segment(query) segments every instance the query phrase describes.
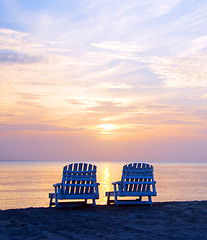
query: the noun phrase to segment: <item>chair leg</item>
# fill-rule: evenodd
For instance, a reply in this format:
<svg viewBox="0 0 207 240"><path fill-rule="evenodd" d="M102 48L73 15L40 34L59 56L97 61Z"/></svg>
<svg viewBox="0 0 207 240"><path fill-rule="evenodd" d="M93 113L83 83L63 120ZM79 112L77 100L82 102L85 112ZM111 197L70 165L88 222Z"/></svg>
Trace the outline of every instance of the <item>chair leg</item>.
<svg viewBox="0 0 207 240"><path fill-rule="evenodd" d="M58 192L59 192L57 187L55 187L55 195L54 193L55 197L55 206L58 207Z"/></svg>
<svg viewBox="0 0 207 240"><path fill-rule="evenodd" d="M94 198L93 201L93 206L96 206L96 203Z"/></svg>
<svg viewBox="0 0 207 240"><path fill-rule="evenodd" d="M53 206L52 205L53 195L51 193L50 198L49 207Z"/></svg>
<svg viewBox="0 0 207 240"><path fill-rule="evenodd" d="M55 206L58 207L58 197L56 193L55 198Z"/></svg>
<svg viewBox="0 0 207 240"><path fill-rule="evenodd" d="M152 197L150 196L148 196L149 201L150 205L151 207L152 205Z"/></svg>
<svg viewBox="0 0 207 240"><path fill-rule="evenodd" d="M114 185L114 197L115 205L118 206L118 201L117 194L116 185Z"/></svg>
<svg viewBox="0 0 207 240"><path fill-rule="evenodd" d="M85 199L85 204L87 204L87 199Z"/></svg>
<svg viewBox="0 0 207 240"><path fill-rule="evenodd" d="M118 206L118 202L117 191L116 193L115 191L114 196L115 205Z"/></svg>
<svg viewBox="0 0 207 240"><path fill-rule="evenodd" d="M107 198L107 205L110 205L110 192Z"/></svg>

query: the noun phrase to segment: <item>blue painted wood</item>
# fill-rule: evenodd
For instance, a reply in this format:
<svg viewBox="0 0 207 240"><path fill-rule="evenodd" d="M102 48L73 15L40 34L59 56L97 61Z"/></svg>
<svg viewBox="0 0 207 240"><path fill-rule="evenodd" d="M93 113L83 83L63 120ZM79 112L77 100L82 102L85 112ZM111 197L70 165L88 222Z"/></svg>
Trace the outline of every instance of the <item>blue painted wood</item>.
<svg viewBox="0 0 207 240"><path fill-rule="evenodd" d="M55 189L55 193L51 193L49 194L50 202L50 206L54 205L52 201L54 197L55 199L55 204L58 208L59 204L58 200L69 199L85 199L85 204L87 201L87 199L92 199L93 203L94 206L95 204L95 199L99 199L99 194L98 187L99 183L96 182L96 166L94 165L89 164L85 163L73 163L75 164L70 164L63 167L63 170L62 183L58 183L53 185Z"/></svg>
<svg viewBox="0 0 207 240"><path fill-rule="evenodd" d="M113 196L116 205L123 204L132 203L132 201L118 199L118 197L139 197L139 199L134 200L133 204L144 204L148 203L148 204L152 205L152 196L156 196L156 191L154 178L153 171L153 166L148 164L142 163L130 163L130 164L123 166L122 176L121 181L116 182L112 183L114 186L114 191L112 192L106 192L106 196L108 197L107 202L108 205L111 202L110 197ZM142 201L142 197L147 197L149 201Z"/></svg>

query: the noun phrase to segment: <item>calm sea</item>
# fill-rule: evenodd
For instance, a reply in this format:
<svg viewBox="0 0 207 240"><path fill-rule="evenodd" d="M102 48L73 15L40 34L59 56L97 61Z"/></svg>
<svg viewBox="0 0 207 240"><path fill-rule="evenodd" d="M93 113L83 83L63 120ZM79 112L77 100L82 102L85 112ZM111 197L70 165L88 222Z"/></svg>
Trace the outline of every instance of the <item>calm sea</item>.
<svg viewBox="0 0 207 240"><path fill-rule="evenodd" d="M48 193L53 191L52 185L55 183L61 182L62 173L62 169L64 165L68 164L68 162L50 162L28 161L0 161L0 192L1 196L0 201L0 209L22 208L33 207L47 207L49 203ZM186 164L181 165L169 164L153 164L154 168L154 176L157 183L156 185L158 196L153 198L153 202L166 201L178 201L201 200L207 200L207 164L196 164L192 165ZM106 204L105 192L113 189L111 183L114 181L120 180L123 166L125 163L102 163L96 163L98 168L97 175L97 179L100 184L99 188L100 198L97 202L97 204Z"/></svg>

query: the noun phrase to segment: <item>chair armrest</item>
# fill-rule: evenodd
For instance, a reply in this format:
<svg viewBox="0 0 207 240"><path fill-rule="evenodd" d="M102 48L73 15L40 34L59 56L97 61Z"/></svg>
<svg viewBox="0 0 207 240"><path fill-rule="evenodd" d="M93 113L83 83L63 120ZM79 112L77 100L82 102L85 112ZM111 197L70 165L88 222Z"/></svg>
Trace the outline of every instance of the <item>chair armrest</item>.
<svg viewBox="0 0 207 240"><path fill-rule="evenodd" d="M116 181L118 182L112 182L112 185L121 184L121 181Z"/></svg>
<svg viewBox="0 0 207 240"><path fill-rule="evenodd" d="M57 183L52 186L54 187L58 187L62 186L62 183Z"/></svg>
<svg viewBox="0 0 207 240"><path fill-rule="evenodd" d="M95 183L98 185L100 185L100 183Z"/></svg>

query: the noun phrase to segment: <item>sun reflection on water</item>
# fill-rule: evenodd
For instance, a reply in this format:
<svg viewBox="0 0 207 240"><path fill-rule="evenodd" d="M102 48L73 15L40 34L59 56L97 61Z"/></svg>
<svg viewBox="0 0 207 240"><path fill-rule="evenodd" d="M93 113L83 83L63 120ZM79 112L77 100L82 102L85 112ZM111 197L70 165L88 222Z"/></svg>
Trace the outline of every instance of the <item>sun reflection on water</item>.
<svg viewBox="0 0 207 240"><path fill-rule="evenodd" d="M106 201L105 192L114 190L113 189L112 182L119 180L120 180L121 176L122 165L121 164L113 163L101 163L96 165L98 165L98 170L97 174L98 178L98 182L102 184L99 187L99 195L100 197L98 201L96 202L99 204L106 204Z"/></svg>
<svg viewBox="0 0 207 240"><path fill-rule="evenodd" d="M108 166L106 166L103 171L102 182L103 187L105 191L109 191L110 190L111 178L111 173Z"/></svg>
<svg viewBox="0 0 207 240"><path fill-rule="evenodd" d="M106 164L99 166L99 177L98 181L102 183L101 184L99 190L100 198L99 200L101 204L105 204L103 203L107 200L105 200L105 192L113 190L111 188L111 172L108 165L107 164L105 165Z"/></svg>

